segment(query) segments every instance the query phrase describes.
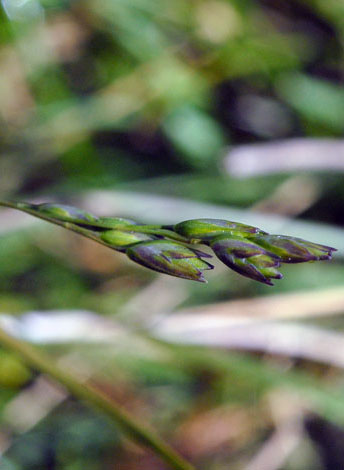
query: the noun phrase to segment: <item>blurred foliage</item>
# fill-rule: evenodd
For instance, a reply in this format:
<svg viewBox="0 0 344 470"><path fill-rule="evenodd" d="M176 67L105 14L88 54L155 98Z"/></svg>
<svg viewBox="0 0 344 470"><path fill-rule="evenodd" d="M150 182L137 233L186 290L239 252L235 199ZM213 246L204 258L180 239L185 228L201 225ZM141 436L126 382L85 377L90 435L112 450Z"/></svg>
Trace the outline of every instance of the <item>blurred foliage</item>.
<svg viewBox="0 0 344 470"><path fill-rule="evenodd" d="M239 179L225 164L228 152L240 145L272 143L280 139L326 137L341 140L344 131L343 80L344 7L341 1L307 0L59 0L0 1L0 197L8 199L72 201L92 191L113 190L169 196L326 223L342 227L344 196L342 155L337 156L342 169L336 172L326 164L330 155L323 154L321 170L314 171L311 155L306 152L299 157L310 164L308 170L288 169ZM272 290L217 267L208 286L162 278L91 242L43 225L24 227L7 210L0 213L0 311L19 323L23 335L30 330L30 311L44 311L48 320L54 309L91 311L125 329L115 342L88 344L63 340L63 333L73 332L73 324L60 324L61 343L42 345L58 363L75 369L144 422L150 423L200 470L261 470L265 468L287 470L337 470L344 467L342 441L344 421L343 370L336 364L323 364L307 359L275 355L267 350L242 354L205 348L160 345L150 338L139 338L133 346L130 330L141 330L178 309L221 302L344 286L343 262L340 256L331 263L284 268L284 279ZM68 396L58 399L53 392L39 388L39 371L27 371L18 358L0 350L0 364L0 466L6 470L64 469L159 470L165 468L155 457L131 444L106 422ZM304 324L343 334L343 316L331 317L308 319ZM52 330L34 331L39 339ZM148 207L141 220L150 220ZM264 468L264 456L269 457L269 466Z"/></svg>

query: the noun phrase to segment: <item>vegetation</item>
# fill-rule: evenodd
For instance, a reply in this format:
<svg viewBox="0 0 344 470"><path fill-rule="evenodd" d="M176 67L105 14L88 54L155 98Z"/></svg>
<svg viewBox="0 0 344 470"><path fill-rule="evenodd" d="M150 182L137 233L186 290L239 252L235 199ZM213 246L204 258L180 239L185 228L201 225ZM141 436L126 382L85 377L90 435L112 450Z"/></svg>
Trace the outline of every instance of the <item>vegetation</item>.
<svg viewBox="0 0 344 470"><path fill-rule="evenodd" d="M0 1L0 201L31 201L32 203L4 203L0 211L0 468L7 470L159 470L171 468L206 470L336 470L344 467L342 446L344 419L343 380L344 316L343 150L344 110L343 77L344 9L341 3L316 0L63 0ZM208 282L185 282L184 278Z"/></svg>
<svg viewBox="0 0 344 470"><path fill-rule="evenodd" d="M70 206L47 203L38 204L16 203L0 201L0 206L15 208L73 231L115 250L126 253L130 259L146 267L158 272L186 279L206 282L202 272L215 267L203 259L212 256L193 248L191 244L204 244L210 246L218 258L225 264L238 273L265 284L273 285L271 279L279 279L284 276L276 269L282 263L296 263L331 259L334 248L309 242L298 238L280 235L271 235L257 228L240 223L214 219L199 219L184 221L173 226L143 225L123 218L107 217L98 217Z"/></svg>

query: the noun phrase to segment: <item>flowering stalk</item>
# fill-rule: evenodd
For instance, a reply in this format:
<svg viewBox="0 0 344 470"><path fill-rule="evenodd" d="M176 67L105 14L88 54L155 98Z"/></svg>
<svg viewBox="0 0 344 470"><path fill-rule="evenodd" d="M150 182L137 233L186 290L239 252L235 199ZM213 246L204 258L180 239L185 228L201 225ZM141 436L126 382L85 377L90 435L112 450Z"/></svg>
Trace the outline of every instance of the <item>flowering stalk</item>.
<svg viewBox="0 0 344 470"><path fill-rule="evenodd" d="M175 470L195 470L193 466L188 462L158 435L139 422L117 403L110 399L99 390L88 384L80 382L76 377L67 371L59 367L48 357L40 350L34 348L29 344L9 335L4 329L0 328L0 345L13 352L21 357L27 365L49 376L54 379L62 385L75 397L101 412L122 429L131 439L144 446L149 448L159 456L168 465Z"/></svg>
<svg viewBox="0 0 344 470"><path fill-rule="evenodd" d="M331 259L334 248L307 241L299 238L280 235L272 235L258 228L241 223L218 219L196 219L181 222L173 226L151 225L139 224L132 220L113 217L98 217L88 212L66 205L49 203L35 204L16 202L0 201L0 206L17 209L60 226L84 236L115 250L124 253L133 261L147 268L166 274L195 281L206 282L202 271L213 269L212 265L203 259L211 256L193 248L193 244L202 244L211 248L216 256L225 264L238 273L249 278L273 286L272 279L282 279L282 275L277 269L283 263L296 263Z"/></svg>

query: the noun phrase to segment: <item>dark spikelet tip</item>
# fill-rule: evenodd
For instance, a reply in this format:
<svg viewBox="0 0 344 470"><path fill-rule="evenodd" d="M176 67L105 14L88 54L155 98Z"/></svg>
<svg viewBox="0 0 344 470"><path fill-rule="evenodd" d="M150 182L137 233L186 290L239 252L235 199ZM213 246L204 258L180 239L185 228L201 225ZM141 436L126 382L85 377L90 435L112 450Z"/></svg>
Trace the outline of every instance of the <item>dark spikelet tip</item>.
<svg viewBox="0 0 344 470"><path fill-rule="evenodd" d="M260 281L268 285L272 286L274 285L271 279L282 279L283 277L282 273L278 272L272 275L269 275L269 277L265 277L265 280L262 280Z"/></svg>
<svg viewBox="0 0 344 470"><path fill-rule="evenodd" d="M326 246L322 246L321 249L325 254L329 254L330 255L334 252L338 251L338 249Z"/></svg>
<svg viewBox="0 0 344 470"><path fill-rule="evenodd" d="M212 258L213 256L207 253L205 253L202 251L192 248L192 250L198 257L203 258Z"/></svg>
<svg viewBox="0 0 344 470"><path fill-rule="evenodd" d="M203 268L205 272L206 271L210 271L215 268L214 267L212 264L206 263L209 265L205 268Z"/></svg>
<svg viewBox="0 0 344 470"><path fill-rule="evenodd" d="M214 266L211 264L205 261L203 261L207 266L207 267L203 269L207 270L211 270L214 269Z"/></svg>
<svg viewBox="0 0 344 470"><path fill-rule="evenodd" d="M199 282L206 283L207 285L208 281L204 278L203 274L199 274L201 275L196 279L195 280Z"/></svg>
<svg viewBox="0 0 344 470"><path fill-rule="evenodd" d="M319 258L318 256L318 260L331 260L332 258L332 254L331 252L325 255L321 255Z"/></svg>
<svg viewBox="0 0 344 470"><path fill-rule="evenodd" d="M274 261L272 265L271 263L271 267L277 268L281 266L281 262L280 258L273 258L273 262Z"/></svg>
<svg viewBox="0 0 344 470"><path fill-rule="evenodd" d="M335 248L330 246L324 245L319 245L319 247L325 251L337 251L339 250Z"/></svg>
<svg viewBox="0 0 344 470"><path fill-rule="evenodd" d="M282 279L283 278L283 274L281 273L275 273L277 274L272 277L275 279Z"/></svg>

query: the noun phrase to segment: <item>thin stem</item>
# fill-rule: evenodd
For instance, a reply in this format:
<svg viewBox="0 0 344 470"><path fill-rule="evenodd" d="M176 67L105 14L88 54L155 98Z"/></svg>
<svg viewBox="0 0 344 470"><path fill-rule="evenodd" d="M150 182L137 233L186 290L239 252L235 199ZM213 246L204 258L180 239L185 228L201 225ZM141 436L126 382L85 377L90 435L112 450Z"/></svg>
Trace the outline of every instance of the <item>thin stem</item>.
<svg viewBox="0 0 344 470"><path fill-rule="evenodd" d="M102 240L92 231L79 226L79 225L51 218L41 214L36 210L31 208L30 204L18 202L5 201L1 200L0 202L0 206L5 207L16 209L29 214L33 216L54 224L84 236L105 246L111 249L111 246Z"/></svg>
<svg viewBox="0 0 344 470"><path fill-rule="evenodd" d="M152 235L159 235L184 243L190 244L190 241L184 237L170 230L162 228L161 226L153 225L131 225L129 226L124 226L119 229L122 231L127 231L140 233L144 233Z"/></svg>
<svg viewBox="0 0 344 470"><path fill-rule="evenodd" d="M139 423L123 409L100 391L89 385L81 383L73 376L52 363L50 359L41 352L37 350L27 343L17 339L7 334L4 330L0 328L0 344L4 347L16 353L30 366L50 376L65 387L71 394L95 408L103 412L111 420L121 426L122 430L131 438L141 444L150 448L175 470L195 470L193 466L185 460L166 443L155 434Z"/></svg>
<svg viewBox="0 0 344 470"><path fill-rule="evenodd" d="M34 206L27 203L7 201L0 201L0 206L16 209L42 219L51 223L58 225L76 233L78 233L99 243L111 248L111 246L102 240L91 230L86 229L77 224L74 224L70 222L61 221L57 219L51 218L40 213L34 208ZM121 231L144 233L152 235L159 235L183 243L190 244L189 240L176 233L171 230L166 229L158 225L124 225L117 229ZM108 229L111 230L117 230L115 229Z"/></svg>

